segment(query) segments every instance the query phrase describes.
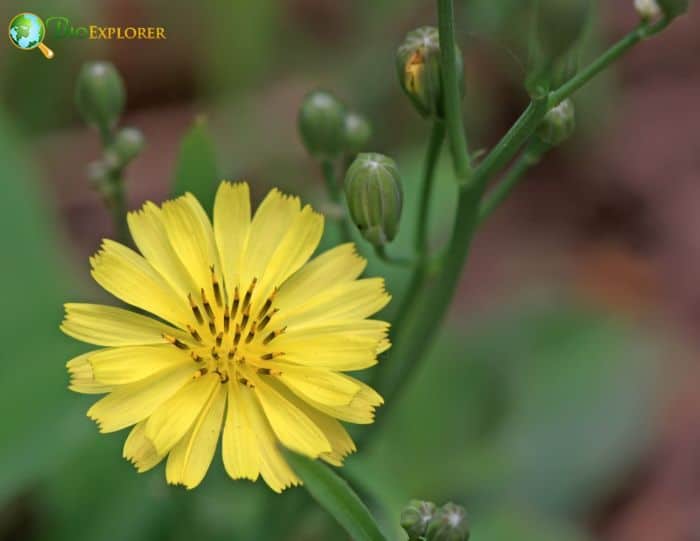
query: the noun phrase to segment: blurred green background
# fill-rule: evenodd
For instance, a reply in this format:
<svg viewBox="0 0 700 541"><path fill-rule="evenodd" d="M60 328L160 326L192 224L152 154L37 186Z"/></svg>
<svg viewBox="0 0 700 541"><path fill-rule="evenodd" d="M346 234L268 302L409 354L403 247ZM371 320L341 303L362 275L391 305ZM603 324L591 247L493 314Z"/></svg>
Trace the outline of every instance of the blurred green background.
<svg viewBox="0 0 700 541"><path fill-rule="evenodd" d="M698 276L700 247L692 198L699 194L697 40L698 13L682 20L656 42L646 44L578 98L580 133L537 170L480 236L448 322L432 352L376 434L342 470L395 538L400 508L412 497L466 505L476 541L691 540L698 532L700 421L697 381ZM169 39L161 42L46 40L57 56L48 62L38 53L0 46L0 229L3 233L0 392L0 540L346 539L300 488L276 497L259 484L229 481L217 457L203 485L192 493L165 485L162 467L140 476L120 457L124 434L100 435L84 413L94 398L68 392L65 361L86 349L58 332L63 302L108 300L89 280L87 256L113 231L109 215L87 182L85 167L99 156L98 136L80 123L72 101L74 78L84 60L108 59L122 71L129 92L124 124L144 131L148 147L126 173L130 209L147 199L162 200L182 163L182 139L198 117L214 145L220 178L247 178L258 200L272 185L300 194L323 210L326 200L317 166L306 157L296 135L295 112L305 92L317 87L329 88L373 121L372 148L396 157L407 189L404 225L392 251L409 255L422 155L429 128L402 96L394 74L393 51L408 29L437 22L432 1L338 2L323 0L260 0L256 2L133 0L3 2L0 19L8 20L19 11L70 18L74 24L164 26ZM522 87L526 25L520 0L458 0L459 36L467 67L466 120L473 148L489 148L527 102ZM586 59L635 23L632 1L600 4L586 43ZM452 218L455 194L449 161L443 155L431 215L431 244L441 247ZM371 258L368 274L385 275L396 300L405 294L406 272L386 267Z"/></svg>

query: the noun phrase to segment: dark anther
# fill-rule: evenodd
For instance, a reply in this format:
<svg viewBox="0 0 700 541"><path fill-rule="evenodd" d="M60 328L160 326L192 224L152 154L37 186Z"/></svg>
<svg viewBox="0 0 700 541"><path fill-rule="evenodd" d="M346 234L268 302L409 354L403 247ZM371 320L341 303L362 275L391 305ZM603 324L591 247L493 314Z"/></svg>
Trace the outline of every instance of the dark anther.
<svg viewBox="0 0 700 541"><path fill-rule="evenodd" d="M220 332L216 337L216 341L217 347L220 347L222 343L223 337L223 332Z"/></svg>
<svg viewBox="0 0 700 541"><path fill-rule="evenodd" d="M216 302L218 306L222 306L223 302L222 298L220 285L216 276L213 264L210 268L212 279L212 284Z"/></svg>
<svg viewBox="0 0 700 541"><path fill-rule="evenodd" d="M163 333L163 338L170 343L180 349L185 350L189 349L189 346L183 342L176 338L170 335L164 334Z"/></svg>
<svg viewBox="0 0 700 541"><path fill-rule="evenodd" d="M231 314L230 316L232 319L235 318L237 313L240 302L238 285L236 286L234 290L234 297L231 309Z"/></svg>
<svg viewBox="0 0 700 541"><path fill-rule="evenodd" d="M193 326L187 325L187 328L190 333L195 340L202 343L202 339L197 330L192 327Z"/></svg>
<svg viewBox="0 0 700 541"><path fill-rule="evenodd" d="M248 334L245 340L246 343L250 343L253 339L255 335L255 324L253 324L252 326L251 324L251 329Z"/></svg>
<svg viewBox="0 0 700 541"><path fill-rule="evenodd" d="M214 322L210 320L209 325L209 329L212 336L216 336L216 326Z"/></svg>
<svg viewBox="0 0 700 541"><path fill-rule="evenodd" d="M219 360L219 355L215 347L212 347L211 352L212 358L215 360Z"/></svg>
<svg viewBox="0 0 700 541"><path fill-rule="evenodd" d="M198 363L200 363L204 361L204 359L200 356L195 353L196 352L191 352L191 356L194 361Z"/></svg>
<svg viewBox="0 0 700 541"><path fill-rule="evenodd" d="M230 326L230 316L229 312L228 305L224 308L224 333L228 333Z"/></svg>
<svg viewBox="0 0 700 541"><path fill-rule="evenodd" d="M240 340L241 336L241 329L239 324L236 324L236 328L233 341L233 346L237 346Z"/></svg>
<svg viewBox="0 0 700 541"><path fill-rule="evenodd" d="M209 319L213 321L215 318L215 316L212 309L210 304L205 294L204 288L201 288L201 292L202 302Z"/></svg>
<svg viewBox="0 0 700 541"><path fill-rule="evenodd" d="M197 304L195 303L191 294L192 293L188 294L188 298L192 311L195 316L196 319L199 324L202 324L204 320L200 310Z"/></svg>
<svg viewBox="0 0 700 541"><path fill-rule="evenodd" d="M253 279L244 297L243 304L243 309L247 308L250 302L254 288L255 288L257 282L257 278L253 278Z"/></svg>

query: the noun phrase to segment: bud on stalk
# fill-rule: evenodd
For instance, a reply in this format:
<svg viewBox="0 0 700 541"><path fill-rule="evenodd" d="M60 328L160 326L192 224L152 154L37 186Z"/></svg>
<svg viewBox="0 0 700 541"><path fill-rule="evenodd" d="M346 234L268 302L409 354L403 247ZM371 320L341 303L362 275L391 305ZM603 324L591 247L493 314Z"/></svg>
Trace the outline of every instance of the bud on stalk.
<svg viewBox="0 0 700 541"><path fill-rule="evenodd" d="M660 7L656 0L634 0L634 6L641 19L645 21L649 21L657 18L661 16L662 12Z"/></svg>
<svg viewBox="0 0 700 541"><path fill-rule="evenodd" d="M124 166L130 162L141 153L145 144L144 137L141 131L135 128L127 127L118 131L108 152L114 154L120 166Z"/></svg>
<svg viewBox="0 0 700 541"><path fill-rule="evenodd" d="M298 127L301 138L309 154L319 159L334 159L342 152L344 143L345 106L332 94L325 91L318 90L310 93L305 97L299 111L298 118Z"/></svg>
<svg viewBox="0 0 700 541"><path fill-rule="evenodd" d="M401 181L396 163L391 158L375 153L364 153L358 155L347 171L345 179L345 192L350 216L364 237L376 247L380 247L393 240L398 231L403 201L403 194Z"/></svg>
<svg viewBox="0 0 700 541"><path fill-rule="evenodd" d="M372 133L372 128L368 120L363 116L357 113L350 112L346 114L344 121L343 137L344 139L344 151L349 154L356 154L362 151L370 140Z"/></svg>
<svg viewBox="0 0 700 541"><path fill-rule="evenodd" d="M431 502L418 500L411 500L407 506L402 510L400 518L400 523L402 527L406 532L409 537L409 541L416 541L424 537L429 523L435 514L436 510L435 504Z"/></svg>
<svg viewBox="0 0 700 541"><path fill-rule="evenodd" d="M444 117L441 59L438 28L425 26L409 32L397 52L397 67L400 85L415 107L423 116L440 118ZM464 87L464 73L462 55L457 47L458 75L462 92Z"/></svg>
<svg viewBox="0 0 700 541"><path fill-rule="evenodd" d="M78 110L87 124L95 126L101 130L103 134L108 133L116 124L124 109L126 97L124 83L119 73L111 62L91 62L83 65L78 75L75 93L75 102Z"/></svg>

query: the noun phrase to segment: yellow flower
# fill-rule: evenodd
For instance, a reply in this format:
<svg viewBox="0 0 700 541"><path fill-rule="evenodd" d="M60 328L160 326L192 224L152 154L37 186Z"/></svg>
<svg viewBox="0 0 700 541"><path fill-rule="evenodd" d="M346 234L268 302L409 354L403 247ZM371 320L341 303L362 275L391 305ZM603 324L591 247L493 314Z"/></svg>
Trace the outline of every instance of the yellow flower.
<svg viewBox="0 0 700 541"><path fill-rule="evenodd" d="M260 475L275 492L301 483L284 458L279 446L338 466L356 446L339 421L370 424L382 399L372 388L342 372L362 370L377 363L377 355L388 348L388 323L367 318L385 306L390 299L380 278L358 279L366 264L350 243L338 246L309 261L321 238L324 218L296 199L271 190L252 218L248 184L224 182L217 192L212 223L191 193L158 206L150 202L128 216L129 229L141 254L108 239L91 261L93 278L108 292L132 306L153 314L153 318L120 308L91 304L67 304L62 330L74 338L103 347L68 361L72 391L91 394L109 393L87 411L105 433L133 426L122 453L141 472L151 469L167 456L166 480L192 489L201 482L211 463L221 433L224 468L232 478L256 480Z"/></svg>

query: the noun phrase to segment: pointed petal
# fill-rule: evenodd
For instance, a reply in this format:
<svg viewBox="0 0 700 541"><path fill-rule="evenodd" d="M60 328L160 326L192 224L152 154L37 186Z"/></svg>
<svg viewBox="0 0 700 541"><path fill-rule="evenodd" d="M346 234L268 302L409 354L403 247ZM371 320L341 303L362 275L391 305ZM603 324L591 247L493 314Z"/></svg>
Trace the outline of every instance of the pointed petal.
<svg viewBox="0 0 700 541"><path fill-rule="evenodd" d="M165 456L165 453L159 454L145 434L145 421L142 421L134 426L125 442L123 449L123 457L133 464L140 474L151 469L160 463Z"/></svg>
<svg viewBox="0 0 700 541"><path fill-rule="evenodd" d="M131 383L143 379L163 370L192 362L191 358L183 351L169 344L153 346L132 346L106 349L90 355L89 360L95 380L105 384L114 385Z"/></svg>
<svg viewBox="0 0 700 541"><path fill-rule="evenodd" d="M225 468L229 476L234 479L244 478L254 481L258 478L260 469L258 437L253 427L253 418L255 414L252 410L259 407L255 402L255 396L249 392L244 392L240 384L232 379L228 384L228 401L225 425L222 440L222 455Z"/></svg>
<svg viewBox="0 0 700 541"><path fill-rule="evenodd" d="M65 364L71 377L69 388L72 391L84 394L104 394L112 391L113 386L96 382L94 376L92 368L88 361L88 357L102 350L88 352L73 358Z"/></svg>
<svg viewBox="0 0 700 541"><path fill-rule="evenodd" d="M225 283L230 295L240 281L240 271L246 248L251 225L251 210L249 188L247 183L243 182L234 184L227 182L222 182L218 189L214 206L214 232L223 272Z"/></svg>

